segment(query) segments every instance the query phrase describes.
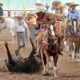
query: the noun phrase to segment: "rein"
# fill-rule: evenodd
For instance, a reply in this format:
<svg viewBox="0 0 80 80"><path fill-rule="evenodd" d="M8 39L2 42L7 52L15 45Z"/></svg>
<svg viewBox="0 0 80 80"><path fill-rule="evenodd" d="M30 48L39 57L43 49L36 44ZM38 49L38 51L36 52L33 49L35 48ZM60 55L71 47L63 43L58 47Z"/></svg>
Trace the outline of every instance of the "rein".
<svg viewBox="0 0 80 80"><path fill-rule="evenodd" d="M44 43L48 45L55 45L57 42L57 40L55 40L54 44L50 44L47 42L45 41L41 41Z"/></svg>
<svg viewBox="0 0 80 80"><path fill-rule="evenodd" d="M57 38L54 43L55 44L50 44L47 42L43 40L46 38L48 32L49 26L48 26L43 37L42 41L41 42L46 44L49 45L55 45L57 42ZM52 30L50 31L55 31L53 30Z"/></svg>

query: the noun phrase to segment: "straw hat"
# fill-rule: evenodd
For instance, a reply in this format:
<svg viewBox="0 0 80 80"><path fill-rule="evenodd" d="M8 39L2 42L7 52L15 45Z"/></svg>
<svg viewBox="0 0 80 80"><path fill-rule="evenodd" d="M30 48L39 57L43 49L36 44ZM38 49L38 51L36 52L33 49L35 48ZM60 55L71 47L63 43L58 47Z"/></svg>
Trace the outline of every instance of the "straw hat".
<svg viewBox="0 0 80 80"><path fill-rule="evenodd" d="M0 3L1 6L3 6L3 3Z"/></svg>
<svg viewBox="0 0 80 80"><path fill-rule="evenodd" d="M41 8L38 8L36 11L36 13L41 12L45 9Z"/></svg>
<svg viewBox="0 0 80 80"><path fill-rule="evenodd" d="M19 14L15 17L18 19L23 19L23 16L20 14Z"/></svg>
<svg viewBox="0 0 80 80"><path fill-rule="evenodd" d="M54 8L54 9L58 7L60 6L57 6L61 4L61 2L59 1L53 1L52 4L52 8Z"/></svg>
<svg viewBox="0 0 80 80"><path fill-rule="evenodd" d="M44 5L40 3L36 3L35 6L44 6Z"/></svg>
<svg viewBox="0 0 80 80"><path fill-rule="evenodd" d="M70 7L75 7L80 5L73 2L70 3L66 3L66 5Z"/></svg>
<svg viewBox="0 0 80 80"><path fill-rule="evenodd" d="M50 7L50 6L47 2L45 6L46 7Z"/></svg>
<svg viewBox="0 0 80 80"><path fill-rule="evenodd" d="M35 14L30 14L30 13L26 16L30 17L33 16L37 19L37 15Z"/></svg>
<svg viewBox="0 0 80 80"><path fill-rule="evenodd" d="M58 5L57 5L55 9L61 9L65 7L64 5L60 4Z"/></svg>

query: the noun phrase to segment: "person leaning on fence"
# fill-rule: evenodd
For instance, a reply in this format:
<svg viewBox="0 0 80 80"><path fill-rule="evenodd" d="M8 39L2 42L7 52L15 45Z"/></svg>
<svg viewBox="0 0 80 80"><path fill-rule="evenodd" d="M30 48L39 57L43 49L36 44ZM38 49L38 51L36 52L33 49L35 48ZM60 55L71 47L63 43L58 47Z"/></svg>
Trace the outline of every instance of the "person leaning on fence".
<svg viewBox="0 0 80 80"><path fill-rule="evenodd" d="M3 16L3 7L2 9L3 4L1 2L0 5L0 20Z"/></svg>
<svg viewBox="0 0 80 80"><path fill-rule="evenodd" d="M26 37L25 33L28 28L28 26L24 20L23 20L22 16L17 16L18 23L17 21L16 28L15 29L17 38L18 48L25 47ZM21 44L22 41L22 46Z"/></svg>

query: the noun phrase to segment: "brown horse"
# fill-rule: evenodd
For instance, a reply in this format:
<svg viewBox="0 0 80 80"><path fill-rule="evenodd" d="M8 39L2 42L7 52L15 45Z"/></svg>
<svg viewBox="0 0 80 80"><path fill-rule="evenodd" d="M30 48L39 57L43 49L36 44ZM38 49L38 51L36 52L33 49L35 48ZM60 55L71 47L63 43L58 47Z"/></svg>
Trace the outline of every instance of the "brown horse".
<svg viewBox="0 0 80 80"><path fill-rule="evenodd" d="M79 54L80 42L80 35L79 37L80 33L80 26L78 26L77 21L73 20L71 22L72 25L68 25L67 29L66 27L65 38L67 42L68 42L70 54L71 59L74 60L78 57L80 56L76 56ZM75 24L75 22L76 22L76 23Z"/></svg>
<svg viewBox="0 0 80 80"><path fill-rule="evenodd" d="M40 52L43 64L44 70L44 72L47 72L49 65L50 60L50 56L54 57L53 58L53 62L54 64L53 68L54 72L53 70L54 74L54 77L57 77L57 67L58 55L61 54L58 42L57 38L54 36L53 36L50 28L51 27L47 28L46 33L44 36L40 46ZM52 65L53 65L53 64L52 63Z"/></svg>
<svg viewBox="0 0 80 80"><path fill-rule="evenodd" d="M44 74L47 70L49 66L49 62L51 62L50 57L51 55L53 58L54 66L52 68L54 71L54 77L57 77L57 68L58 54L61 54L59 42L58 44L58 38L56 37L55 30L55 26L56 20L58 17L54 14L40 12L40 14L38 14L39 18L38 17L38 22L40 26L43 26L44 23L44 28L46 28L46 30L43 34L43 36L41 40L40 49L39 47L39 52L41 55L41 57L43 65L43 72ZM53 63L52 64L53 66Z"/></svg>

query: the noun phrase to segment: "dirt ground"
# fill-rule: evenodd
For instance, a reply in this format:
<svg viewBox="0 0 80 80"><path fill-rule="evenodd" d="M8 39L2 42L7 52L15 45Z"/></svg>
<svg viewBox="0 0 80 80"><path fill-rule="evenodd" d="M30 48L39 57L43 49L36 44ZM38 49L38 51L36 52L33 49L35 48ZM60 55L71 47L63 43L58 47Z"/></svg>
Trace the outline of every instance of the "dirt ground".
<svg viewBox="0 0 80 80"><path fill-rule="evenodd" d="M13 73L5 70L7 69L5 63L5 61L3 60L7 59L6 50L4 46L4 42L1 42L0 40L0 80L80 80L80 62L74 62L73 60L73 62L69 60L69 57L67 52L63 52L63 56L59 56L58 64L59 76L58 78L54 78L53 75L49 76L43 76L40 74L31 74L17 73ZM30 55L28 54L31 50L31 46L27 44L26 47L27 45L26 49L21 51L22 54L20 54L24 57ZM15 52L16 49L16 43L14 44L9 43L9 47L13 56L15 56L14 50Z"/></svg>

